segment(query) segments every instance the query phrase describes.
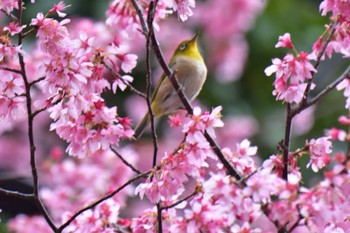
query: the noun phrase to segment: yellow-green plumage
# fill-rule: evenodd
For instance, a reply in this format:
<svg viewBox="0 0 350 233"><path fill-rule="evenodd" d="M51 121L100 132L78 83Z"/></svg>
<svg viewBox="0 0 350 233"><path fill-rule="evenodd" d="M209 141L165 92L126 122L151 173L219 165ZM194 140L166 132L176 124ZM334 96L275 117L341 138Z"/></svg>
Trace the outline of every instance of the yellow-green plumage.
<svg viewBox="0 0 350 233"><path fill-rule="evenodd" d="M206 79L207 73L207 69L197 46L197 35L190 40L183 41L177 48L173 56L170 61L169 66L171 70L176 71L177 79L184 93L189 100L192 101L198 96ZM183 105L171 82L164 73L163 73L156 85L151 101L151 108L156 119L163 115L171 113L182 107ZM139 138L150 123L150 116L147 112L135 129L135 138Z"/></svg>

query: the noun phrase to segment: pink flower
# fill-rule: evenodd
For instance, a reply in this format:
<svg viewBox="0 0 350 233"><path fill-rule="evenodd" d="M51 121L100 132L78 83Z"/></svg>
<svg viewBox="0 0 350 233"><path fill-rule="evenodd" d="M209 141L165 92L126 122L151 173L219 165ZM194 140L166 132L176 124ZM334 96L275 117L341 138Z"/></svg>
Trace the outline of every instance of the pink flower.
<svg viewBox="0 0 350 233"><path fill-rule="evenodd" d="M2 70L0 72L1 77L2 77L0 81L0 93L3 95L5 95L10 98L15 98L15 96L21 95L25 93L25 90L23 81L20 76L16 75L15 75L11 72L10 72Z"/></svg>
<svg viewBox="0 0 350 233"><path fill-rule="evenodd" d="M320 169L329 164L331 160L330 155L331 152L332 154L332 142L331 142L329 137L322 137L315 140L315 139L310 140L309 145L310 156L310 160L308 164L307 163L307 167L311 167L314 172L316 172Z"/></svg>
<svg viewBox="0 0 350 233"><path fill-rule="evenodd" d="M11 36L13 36L20 33L25 27L26 29L26 25L19 26L18 24L14 22L10 22L8 25L3 28L4 31L8 31L9 32Z"/></svg>
<svg viewBox="0 0 350 233"><path fill-rule="evenodd" d="M283 36L279 36L279 41L275 46L276 48L280 47L292 49L294 48L294 45L292 43L291 38L289 33L285 33Z"/></svg>
<svg viewBox="0 0 350 233"><path fill-rule="evenodd" d="M241 142L242 143L237 143L236 150L232 152L229 148L223 148L222 151L224 155L231 164L238 172L240 174L244 176L251 175L256 169L256 165L252 156L256 155L257 149L257 147L252 147L250 146L250 142L246 139Z"/></svg>
<svg viewBox="0 0 350 233"><path fill-rule="evenodd" d="M174 115L169 116L170 127L178 127L182 125L182 121L180 115L178 114Z"/></svg>
<svg viewBox="0 0 350 233"><path fill-rule="evenodd" d="M43 13L39 12L36 17L37 18L32 18L31 20L31 24L29 25L36 26L41 26L43 22L45 17L44 17Z"/></svg>
<svg viewBox="0 0 350 233"><path fill-rule="evenodd" d="M179 17L182 21L186 21L188 18L189 17L193 15L192 9L190 8L195 8L195 4L196 4L195 0L176 0L174 5L172 6L175 11L177 11Z"/></svg>
<svg viewBox="0 0 350 233"><path fill-rule="evenodd" d="M0 2L0 10L4 10L5 12L9 14L9 13L13 11L13 9L18 9L18 0L3 0L1 1Z"/></svg>
<svg viewBox="0 0 350 233"><path fill-rule="evenodd" d="M48 13L51 14L55 12L57 13L59 17L65 17L66 15L66 13L61 12L69 6L66 6L64 2L62 1L61 0L58 4L54 4L54 7L50 9Z"/></svg>
<svg viewBox="0 0 350 233"><path fill-rule="evenodd" d="M340 15L348 19L349 19L350 11L349 5L347 0L325 0L323 1L322 1L319 7L322 15L324 16L329 12L331 12L333 16L337 16Z"/></svg>
<svg viewBox="0 0 350 233"><path fill-rule="evenodd" d="M345 79L339 83L336 87L338 91L344 89L343 95L346 97L346 102L345 107L348 109L350 109L350 81L347 79ZM344 118L341 118L342 122L340 123L344 122Z"/></svg>
<svg viewBox="0 0 350 233"><path fill-rule="evenodd" d="M41 216L35 216L17 215L17 216L9 221L8 226L11 231L25 233L39 232L42 233L48 233L52 232L52 230L47 223L45 219Z"/></svg>
<svg viewBox="0 0 350 233"><path fill-rule="evenodd" d="M111 199L108 199L97 206L93 209L89 209L77 217L65 230L65 232L74 233L94 232L109 233L113 233L115 228L114 227L117 223L119 215L120 204ZM63 216L65 222L72 214L67 211Z"/></svg>
<svg viewBox="0 0 350 233"><path fill-rule="evenodd" d="M347 116L341 116L338 118L338 122L343 125L350 125L350 118Z"/></svg>
<svg viewBox="0 0 350 233"><path fill-rule="evenodd" d="M289 103L300 103L303 98L305 89L307 84L304 80L312 78L312 74L317 71L309 61L314 59L314 56L309 54L305 52L300 52L296 58L291 54L286 55L283 60L276 58L272 60L273 64L265 69L265 74L268 76L272 75L274 72L276 77L274 83L275 89L272 94L276 95L276 99L285 101ZM311 89L314 88L314 84L312 84Z"/></svg>
<svg viewBox="0 0 350 233"><path fill-rule="evenodd" d="M109 5L107 12L106 11L107 17L106 24L112 28L118 28L119 32L120 30L124 36L129 37L134 37L137 30L141 28L140 23L133 5L126 0L113 0ZM158 28L158 24L159 19L164 18L168 15L172 13L172 11L168 10L169 4L168 6L168 1L160 1L157 7L155 14L154 27ZM142 9L145 19L147 16L148 6L148 2L146 1L141 4L139 4Z"/></svg>
<svg viewBox="0 0 350 233"><path fill-rule="evenodd" d="M333 141L337 140L340 141L345 141L347 136L347 134L344 130L338 129L333 127L333 128L330 129L326 131L326 135Z"/></svg>

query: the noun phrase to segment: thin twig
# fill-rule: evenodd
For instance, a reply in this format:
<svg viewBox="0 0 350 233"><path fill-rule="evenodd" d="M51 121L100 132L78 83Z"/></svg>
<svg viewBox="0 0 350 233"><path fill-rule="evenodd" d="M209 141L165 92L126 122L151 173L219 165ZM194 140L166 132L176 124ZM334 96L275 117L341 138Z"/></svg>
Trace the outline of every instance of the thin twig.
<svg viewBox="0 0 350 233"><path fill-rule="evenodd" d="M36 85L35 84L40 82L44 80L45 80L46 77L42 77L40 78L39 78L29 83L30 86Z"/></svg>
<svg viewBox="0 0 350 233"><path fill-rule="evenodd" d="M142 172L134 167L134 166L124 159L124 157L115 149L111 146L110 147L110 148L121 161L133 171L138 174L142 174Z"/></svg>
<svg viewBox="0 0 350 233"><path fill-rule="evenodd" d="M35 111L31 114L32 118L34 119L36 116L37 115L42 112L47 110L48 108L57 104L62 101L63 97L60 98L55 101L55 102L49 104L51 105L48 105L42 108Z"/></svg>
<svg viewBox="0 0 350 233"><path fill-rule="evenodd" d="M342 75L329 85L317 95L309 101L302 106L296 109L293 109L293 111L291 113L292 116L294 116L310 106L318 102L321 98L327 94L336 87L339 83L345 79L350 78L350 66L348 66L348 68L344 71Z"/></svg>
<svg viewBox="0 0 350 233"><path fill-rule="evenodd" d="M11 68L0 66L0 70L4 70L19 74L22 74L21 70L19 70Z"/></svg>
<svg viewBox="0 0 350 233"><path fill-rule="evenodd" d="M95 201L82 209L78 211L74 214L64 223L58 228L57 232L61 232L72 222L81 214L86 211L95 207L99 204L108 199L111 198L126 187L135 181L143 177L144 177L148 176L151 172L152 171L147 171L147 172L140 174L132 178L127 181L122 185L118 188L112 192Z"/></svg>
<svg viewBox="0 0 350 233"><path fill-rule="evenodd" d="M154 119L155 119L151 104L151 73L150 54L150 50L152 39L151 39L154 35L153 26L153 22L158 1L157 0L155 1L151 1L149 5L147 19L148 28L152 28L148 32L146 39L146 60L147 72L146 77L147 83L146 87L147 91L147 98L148 112L150 117L151 123L151 127L153 142L154 153L153 154L153 163L152 167L155 168L157 164L158 145ZM157 230L158 233L162 233L163 231L162 216L162 210L160 201L159 201L156 206L157 206L157 220L158 226ZM163 80L159 80L160 83Z"/></svg>
<svg viewBox="0 0 350 233"><path fill-rule="evenodd" d="M206 139L209 143L212 149L215 153L219 159L226 169L228 173L229 174L234 177L235 177L237 181L242 181L242 184L245 185L245 183L242 176L235 170L227 160L222 152L221 148L219 146L215 141L208 133L206 130L204 133L204 135Z"/></svg>
<svg viewBox="0 0 350 233"><path fill-rule="evenodd" d="M33 125L34 117L32 113L31 86L26 73L26 68L23 55L20 53L18 53L20 68L25 87L26 101L26 106L28 118L27 126L28 128L28 133L30 156L30 164L32 173L33 185L33 194L35 198L35 203L38 207L42 214L52 230L56 231L57 229L53 221L49 215L40 199L39 194L39 187L38 176L35 158L36 156L35 154L36 148L34 140L34 130ZM22 12L23 14L22 0L18 0L18 16L17 21L18 25L22 25ZM23 41L23 37L22 33L18 33L18 46L22 45Z"/></svg>
<svg viewBox="0 0 350 233"><path fill-rule="evenodd" d="M102 63L109 71L110 69L110 72L122 81L125 85L129 87L132 92L142 97L142 98L146 98L146 95L140 91L138 90L129 83L124 80L119 73L118 73L104 62L103 60Z"/></svg>
<svg viewBox="0 0 350 233"><path fill-rule="evenodd" d="M186 201L197 194L198 192L196 189L195 191L183 198L177 201L172 204L165 206L161 206L161 209L164 210L172 208L180 204L185 201Z"/></svg>
<svg viewBox="0 0 350 233"><path fill-rule="evenodd" d="M146 21L144 18L144 13L142 9L139 5L136 0L131 0L132 3L135 9L140 21L142 27L143 33L146 37L148 35L149 31Z"/></svg>
<svg viewBox="0 0 350 233"><path fill-rule="evenodd" d="M19 198L29 200L34 200L34 194L29 194L16 191L7 190L2 188L0 188L0 193L5 195L7 196Z"/></svg>
<svg viewBox="0 0 350 233"><path fill-rule="evenodd" d="M285 126L285 134L282 147L283 153L283 166L284 164L283 170L283 174L282 176L284 180L288 181L288 167L289 163L290 139L291 134L292 124L293 117L291 113L291 106L288 102L287 106L287 110Z"/></svg>
<svg viewBox="0 0 350 233"><path fill-rule="evenodd" d="M332 29L327 38L321 50L316 59L316 61L314 67L316 69L317 69L319 65L329 43L335 31L336 26L336 22L334 22L332 26ZM316 72L312 72L312 78L308 80L308 82L305 90L302 102L300 103L300 107L305 105L307 102L308 97L310 92L311 86Z"/></svg>
<svg viewBox="0 0 350 233"><path fill-rule="evenodd" d="M17 21L17 17L11 13L6 12L4 9L1 9L0 11L4 13L6 15L10 17L13 21Z"/></svg>
<svg viewBox="0 0 350 233"><path fill-rule="evenodd" d="M146 94L147 98L146 98L148 109L148 113L150 118L153 147L153 157L152 168L156 167L157 163L158 147L158 143L155 125L155 116L152 108L151 91L152 82L151 81L151 68L150 55L151 39L153 32L153 30L149 30L146 39ZM151 2L149 6L148 14L147 17L147 21L148 25L153 25L154 16L157 3L153 4L155 2ZM161 80L158 81L161 82Z"/></svg>
<svg viewBox="0 0 350 233"><path fill-rule="evenodd" d="M22 34L23 39L24 38L30 35L35 29L35 27L32 28Z"/></svg>

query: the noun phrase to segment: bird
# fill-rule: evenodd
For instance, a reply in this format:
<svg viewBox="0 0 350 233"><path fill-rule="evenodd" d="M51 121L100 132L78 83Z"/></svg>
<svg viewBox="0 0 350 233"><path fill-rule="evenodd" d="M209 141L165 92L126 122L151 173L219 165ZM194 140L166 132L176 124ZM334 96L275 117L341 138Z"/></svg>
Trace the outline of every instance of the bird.
<svg viewBox="0 0 350 233"><path fill-rule="evenodd" d="M182 41L177 47L169 63L169 68L176 73L177 80L185 95L191 103L199 94L207 78L207 68L198 47L197 37L198 39L198 32L196 35L191 39ZM151 108L155 118L156 119L164 115L170 114L183 107L182 101L180 99L169 78L163 73L157 83L151 99ZM149 112L147 112L134 130L134 138L139 139L142 135L144 131L150 124L151 120Z"/></svg>

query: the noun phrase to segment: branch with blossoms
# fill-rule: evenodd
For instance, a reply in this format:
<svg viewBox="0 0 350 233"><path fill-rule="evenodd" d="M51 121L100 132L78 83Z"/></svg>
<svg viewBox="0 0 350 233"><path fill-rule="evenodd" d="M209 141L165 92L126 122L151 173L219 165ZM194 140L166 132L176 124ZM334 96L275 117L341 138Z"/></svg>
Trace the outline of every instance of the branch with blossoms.
<svg viewBox="0 0 350 233"><path fill-rule="evenodd" d="M16 145L23 144L27 146L23 157L16 162L23 162L29 170L34 190L29 194L0 188L1 194L31 201L37 205L40 214L35 216L19 215L8 222L8 228L14 232L239 232L345 232L349 227L349 154L337 153L332 156L332 141L349 141L348 132L335 128L328 130L325 136L305 140L305 144L294 150L290 146L292 140L291 129L297 115L316 103L334 89L343 90L347 100L350 95L349 69L313 97L315 74L321 61L335 53L343 54L346 59L349 55L349 4L345 1L323 1L320 8L323 15L331 14L331 22L310 53L297 50L288 33L281 36L276 46L291 50L283 59L273 59L273 64L264 71L268 75L276 74L274 96L287 104L287 112L285 136L279 146L278 152L260 163L256 157L259 148L246 139L250 134L238 139L229 134L228 121L222 117L222 106L206 110L188 101L176 79L176 70L170 70L163 56L167 43L159 43L174 37L174 25L181 25L198 10L195 26L204 30L203 36L208 38L208 62L220 82L231 81L236 46L242 49L242 38L252 24L248 24L264 6L263 1L247 0L241 5L241 0L223 1L219 4L214 0L203 1L183 0L176 1L160 0L156 1L120 0L109 1L105 22L66 18L64 2L60 2L46 13L39 12L28 24L21 22L27 4L38 4L33 1L26 3L19 1L1 1L0 9L11 22L4 26L0 46L0 134L6 138L6 132L19 132ZM146 140L134 141L131 118L120 116L120 100L126 88L146 102L148 110L152 116L150 101L152 83L151 52L153 52L162 70L170 79L189 115L176 114L169 117L169 125L174 129L166 133L173 143L168 147L162 137L158 138L153 116L151 131L153 142L148 144ZM305 167L315 172L326 170L318 185L303 187L300 159L307 156L309 160ZM136 47L145 59L145 76L136 77L132 72L137 63ZM135 78L145 78L146 93L141 93L132 85ZM35 45L30 48L21 46L25 39L36 33ZM51 131L63 141L67 151L46 133L48 124ZM103 96L107 92L114 93L116 102L112 107ZM349 116L339 118L340 125L350 126ZM234 134L246 128L239 123L234 128ZM177 14L179 21L169 25L173 13ZM220 148L223 137L229 138L224 148ZM220 57L219 65L212 61L213 57ZM17 146L8 150L18 155ZM350 100L346 101L346 109L350 107ZM166 37L168 27L171 33Z"/></svg>
<svg viewBox="0 0 350 233"><path fill-rule="evenodd" d="M325 53L330 57L333 44L330 44L333 36L337 36L340 22L334 20L333 25L328 26L326 31L323 36L320 37L314 46L314 50L310 55L306 52L298 52L292 42L289 33L287 33L279 37L279 42L275 45L276 48L280 47L289 49L293 51L295 55L289 53L281 60L277 58L273 59L273 65L265 69L266 76L270 76L272 73L276 73L276 78L274 82L275 89L273 93L276 97L277 100L282 100L286 102L287 106L285 135L280 147L282 151L284 164L283 167L283 178L287 180L289 171L288 166L289 163L291 134L293 118L304 110L318 102L323 97L336 88L341 88L341 83L350 78L350 67L348 67L344 73L314 97L308 101L309 92L316 86L313 82L314 75L317 71L316 69L322 59L325 59ZM310 62L315 59L315 67Z"/></svg>

